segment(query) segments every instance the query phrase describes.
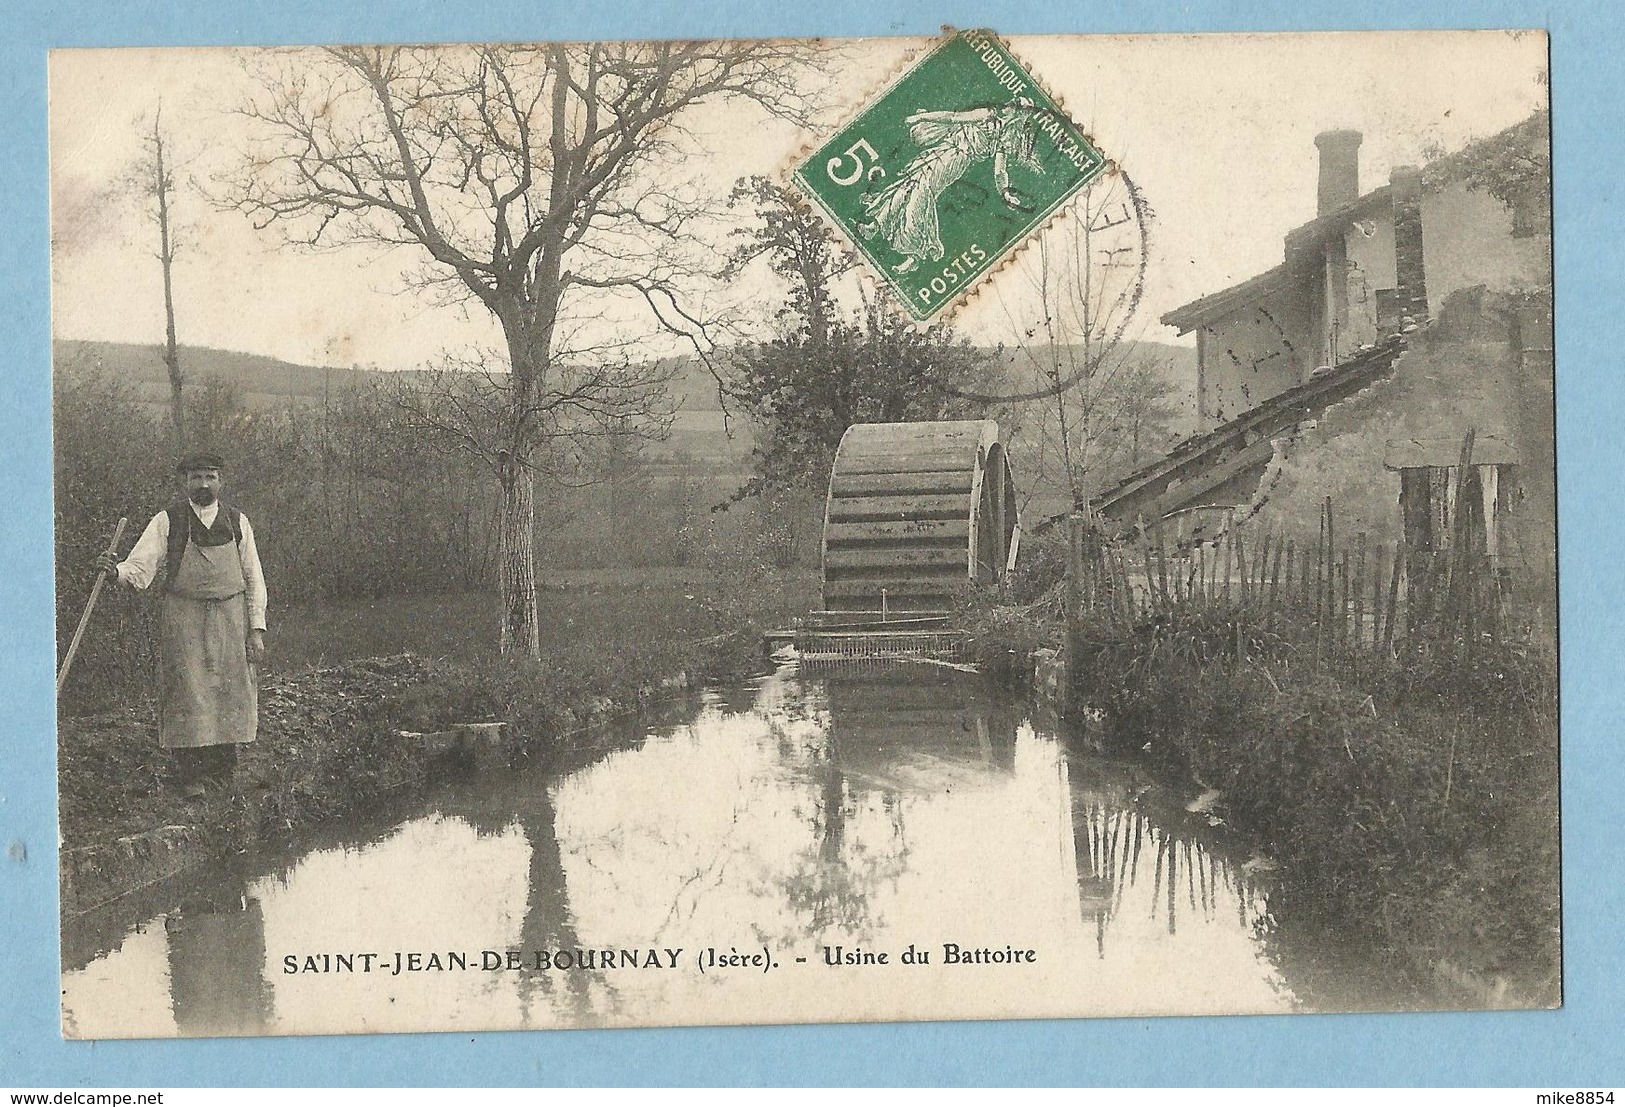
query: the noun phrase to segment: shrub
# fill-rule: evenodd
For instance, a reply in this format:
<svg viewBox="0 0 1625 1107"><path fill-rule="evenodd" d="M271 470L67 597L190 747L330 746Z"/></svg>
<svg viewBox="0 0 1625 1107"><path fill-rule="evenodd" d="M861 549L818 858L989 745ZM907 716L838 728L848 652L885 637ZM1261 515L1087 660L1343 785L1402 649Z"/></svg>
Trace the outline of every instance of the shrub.
<svg viewBox="0 0 1625 1107"><path fill-rule="evenodd" d="M1549 655L1522 644L1497 643L1385 663L1371 656L1356 677L1350 665L1317 664L1302 626L1261 636L1231 609L1188 605L1124 628L1083 621L1072 632L1074 696L1105 711L1110 741L1150 752L1222 793L1222 817L1259 837L1284 870L1276 902L1285 910L1337 920L1429 953L1449 950L1489 971L1512 975L1536 1000L1557 995L1556 672Z"/></svg>

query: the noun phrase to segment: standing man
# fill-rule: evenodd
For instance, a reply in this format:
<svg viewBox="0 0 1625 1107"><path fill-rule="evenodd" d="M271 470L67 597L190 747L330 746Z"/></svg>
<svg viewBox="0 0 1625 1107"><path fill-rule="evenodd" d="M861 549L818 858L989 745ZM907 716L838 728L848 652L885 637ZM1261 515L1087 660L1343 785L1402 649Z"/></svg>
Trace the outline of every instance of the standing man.
<svg viewBox="0 0 1625 1107"><path fill-rule="evenodd" d="M178 756L185 796L202 796L208 783L230 781L236 764L237 745L254 740L257 728L257 690L254 668L264 657L267 595L252 527L241 511L220 501L223 461L216 453L197 453L182 459L176 469L185 483L186 497L154 516L124 562L104 553L95 564L141 591L161 581L160 644L162 679L160 702L160 744Z"/></svg>

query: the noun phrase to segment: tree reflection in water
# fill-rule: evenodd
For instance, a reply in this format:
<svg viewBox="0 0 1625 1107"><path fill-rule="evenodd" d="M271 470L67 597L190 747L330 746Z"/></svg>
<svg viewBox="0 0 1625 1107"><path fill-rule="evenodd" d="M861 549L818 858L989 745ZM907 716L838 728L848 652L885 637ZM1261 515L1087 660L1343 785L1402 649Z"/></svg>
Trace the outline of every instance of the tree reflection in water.
<svg viewBox="0 0 1625 1107"><path fill-rule="evenodd" d="M555 824L556 812L547 786L537 780L514 815L531 849L527 877L527 902L518 946L526 951L575 949L580 943L568 896L566 878ZM518 985L525 1028L535 1024L535 1005L539 997L552 1006L562 1000L574 1025L590 1025L593 1005L588 991L592 978L585 972L560 973L528 971L519 975ZM562 987L564 996L553 994ZM555 1020L543 1019L545 1025Z"/></svg>
<svg viewBox="0 0 1625 1107"><path fill-rule="evenodd" d="M810 842L782 878L784 896L798 922L790 940L833 935L859 943L873 940L888 922L875 914L876 906L910 869L910 849L905 812L911 802L925 802L918 789L919 777L938 771L941 763L969 763L981 770L1009 771L1016 730L1015 718L963 681L937 680L917 666L899 665L848 669L827 674L823 682L806 681L792 687L823 689L827 709L814 744L806 751L815 800L806 812ZM790 702L775 709L795 712Z"/></svg>
<svg viewBox="0 0 1625 1107"><path fill-rule="evenodd" d="M1187 909L1204 924L1216 921L1220 910L1235 910L1239 926L1256 929L1268 925L1267 901L1263 888L1240 866L1226 859L1223 850L1212 849L1214 833L1176 808L1150 810L1150 787L1107 783L1081 791L1071 806L1073 849L1076 864L1080 918L1093 928L1097 957L1106 958L1106 937L1129 892L1138 887L1142 857L1151 849L1152 886L1146 899L1148 917L1163 924L1170 935L1176 934L1181 920L1181 897Z"/></svg>
<svg viewBox="0 0 1625 1107"><path fill-rule="evenodd" d="M550 789L550 775L520 765L482 772L443 797L439 805L442 814L459 816L469 822L480 836L505 833L517 825L529 848L525 907L516 947L522 951L575 949L581 944L570 903L561 849L556 830L557 812ZM587 1026L596 1023L591 987L595 973L527 970L516 972L522 1028L557 1025L560 1016L570 1025ZM609 985L599 977L597 983L608 991Z"/></svg>
<svg viewBox="0 0 1625 1107"><path fill-rule="evenodd" d="M816 794L810 809L797 805L808 819L811 843L798 854L782 878L784 898L792 913L804 922L803 934L818 935L837 930L854 938L867 938L872 932L871 906L882 884L894 884L906 868L907 847L905 829L896 795L881 789L852 788L844 763L840 739L833 729L826 730L811 771ZM848 849L848 824L878 807L889 830L885 837L862 841L856 850Z"/></svg>

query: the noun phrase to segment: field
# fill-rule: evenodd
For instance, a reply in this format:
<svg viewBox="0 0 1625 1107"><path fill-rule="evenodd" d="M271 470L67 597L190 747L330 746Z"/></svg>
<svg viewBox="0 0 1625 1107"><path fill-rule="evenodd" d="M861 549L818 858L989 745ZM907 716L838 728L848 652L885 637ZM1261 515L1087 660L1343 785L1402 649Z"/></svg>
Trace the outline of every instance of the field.
<svg viewBox="0 0 1625 1107"><path fill-rule="evenodd" d="M407 652L427 657L474 661L496 656L496 598L483 592L387 596L382 598L272 605L269 637L272 669L289 670ZM585 646L611 651L630 645L701 639L739 628L720 624L714 576L703 569L653 568L548 572L538 588L543 654L578 651ZM816 571L800 568L765 575L728 611L759 627L803 613L818 603Z"/></svg>

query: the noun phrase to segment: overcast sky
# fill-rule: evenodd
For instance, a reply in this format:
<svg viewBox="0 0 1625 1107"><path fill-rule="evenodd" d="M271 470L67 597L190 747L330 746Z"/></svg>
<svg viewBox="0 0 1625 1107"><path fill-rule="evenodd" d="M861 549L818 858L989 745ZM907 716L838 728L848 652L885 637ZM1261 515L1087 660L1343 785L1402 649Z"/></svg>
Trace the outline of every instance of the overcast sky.
<svg viewBox="0 0 1625 1107"><path fill-rule="evenodd" d="M1164 311L1278 264L1284 232L1314 215L1317 164L1313 136L1324 129L1351 126L1366 135L1360 154L1362 191L1384 184L1392 166L1420 162L1429 146L1452 149L1515 123L1544 103L1545 35L1492 32L1408 32L1380 34L1028 37L1010 43L1073 118L1133 177L1155 211L1146 295L1137 330L1145 338L1173 339L1156 320ZM50 66L54 332L57 337L161 343L163 316L154 227L118 189L139 154L142 130L161 99L166 127L193 175L204 178L230 162L242 145L241 126L226 109L244 99L247 81L237 59L224 50L54 51ZM497 336L483 312L435 305L406 291L401 272L419 259L406 250L387 255L358 250L318 254L296 251L237 216L185 193L176 212L190 239L174 270L181 342L251 352L303 363L411 368ZM690 166L696 180L723 197L740 175L781 172L811 136L740 107L692 121L711 156ZM877 39L851 45L834 80L836 127L895 70L921 40ZM1015 342L1010 305L985 294L957 316L958 329L978 342ZM992 278L1010 297L1021 298L1015 273Z"/></svg>

